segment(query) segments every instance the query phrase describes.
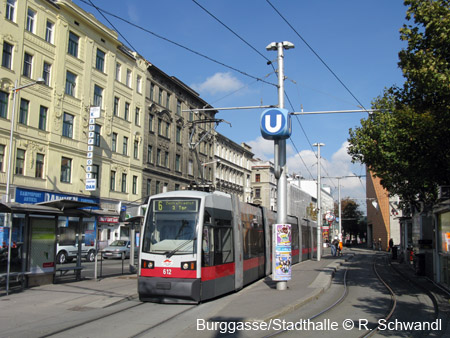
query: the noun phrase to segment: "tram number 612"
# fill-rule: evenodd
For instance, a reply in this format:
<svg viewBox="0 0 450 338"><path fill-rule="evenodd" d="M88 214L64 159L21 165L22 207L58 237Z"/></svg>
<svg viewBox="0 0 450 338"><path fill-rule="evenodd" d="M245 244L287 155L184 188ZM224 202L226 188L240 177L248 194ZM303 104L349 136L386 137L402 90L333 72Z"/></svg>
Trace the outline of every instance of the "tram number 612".
<svg viewBox="0 0 450 338"><path fill-rule="evenodd" d="M163 275L172 275L172 269L163 269Z"/></svg>

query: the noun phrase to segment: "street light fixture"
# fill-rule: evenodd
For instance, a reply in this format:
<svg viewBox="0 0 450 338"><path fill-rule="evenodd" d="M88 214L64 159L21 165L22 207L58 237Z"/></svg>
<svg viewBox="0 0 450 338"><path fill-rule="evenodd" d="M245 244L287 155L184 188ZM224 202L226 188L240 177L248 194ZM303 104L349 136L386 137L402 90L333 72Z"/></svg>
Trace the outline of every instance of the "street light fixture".
<svg viewBox="0 0 450 338"><path fill-rule="evenodd" d="M18 87L18 80L15 81L15 85L12 90L13 94L13 103L11 115L10 138L9 142L8 161L7 171L6 194L6 203L10 203L10 190L11 172L11 168L13 148L14 127L15 119L16 101L17 93L21 90L28 87L38 84L45 84L45 80L43 78L39 78L35 81ZM10 270L11 256L12 229L12 218L10 212L7 217L7 224L9 228L8 256L7 269L6 292L7 296L9 293Z"/></svg>

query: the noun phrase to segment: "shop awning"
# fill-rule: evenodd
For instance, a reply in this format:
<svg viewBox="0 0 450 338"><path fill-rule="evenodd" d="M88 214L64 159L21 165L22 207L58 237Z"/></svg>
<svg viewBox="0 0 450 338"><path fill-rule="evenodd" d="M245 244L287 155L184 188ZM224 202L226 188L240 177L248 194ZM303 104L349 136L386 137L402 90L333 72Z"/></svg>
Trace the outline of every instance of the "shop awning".
<svg viewBox="0 0 450 338"><path fill-rule="evenodd" d="M51 207L56 208L62 211L68 210L72 210L82 208L92 207L96 207L100 206L96 203L79 201L68 199L59 199L61 200L48 201L44 202L36 203L36 205Z"/></svg>
<svg viewBox="0 0 450 338"><path fill-rule="evenodd" d="M32 214L30 213L37 214L50 214L57 215L62 214L62 211L58 209L53 207L35 204L25 204L13 202L7 203L0 203L0 212L13 213Z"/></svg>

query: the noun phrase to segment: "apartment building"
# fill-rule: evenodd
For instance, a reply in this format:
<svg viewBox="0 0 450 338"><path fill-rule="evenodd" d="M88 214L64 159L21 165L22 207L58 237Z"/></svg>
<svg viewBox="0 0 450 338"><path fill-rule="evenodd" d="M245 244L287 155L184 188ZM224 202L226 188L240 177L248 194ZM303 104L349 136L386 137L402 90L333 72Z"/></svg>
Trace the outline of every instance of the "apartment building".
<svg viewBox="0 0 450 338"><path fill-rule="evenodd" d="M213 110L202 111L194 109L211 108L197 93L174 76L170 76L154 65L149 63L147 70L145 99L146 98L144 137L143 143L144 151L142 196L148 196L163 192L164 190L171 191L185 189L193 182L202 183L202 173L207 174L207 179L211 180L212 174L210 170L205 170L204 164L213 161L214 155L214 142L213 133L215 124L213 120L217 112Z"/></svg>

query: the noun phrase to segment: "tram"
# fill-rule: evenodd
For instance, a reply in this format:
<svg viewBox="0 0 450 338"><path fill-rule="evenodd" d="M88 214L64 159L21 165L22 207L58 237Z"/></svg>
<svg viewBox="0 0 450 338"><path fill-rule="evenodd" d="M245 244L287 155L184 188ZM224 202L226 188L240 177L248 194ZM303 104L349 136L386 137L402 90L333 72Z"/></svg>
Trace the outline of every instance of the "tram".
<svg viewBox="0 0 450 338"><path fill-rule="evenodd" d="M138 277L138 292L140 300L162 303L196 303L238 290L251 283L271 273L271 254L272 250L271 231L272 224L276 223L276 213L256 205L240 202L236 196L219 192L187 191L170 192L154 195L149 200L141 235ZM292 262L296 263L302 260L310 258L315 248L310 248L313 243L313 228L303 225L300 232L298 218L289 216L288 221L292 226Z"/></svg>

